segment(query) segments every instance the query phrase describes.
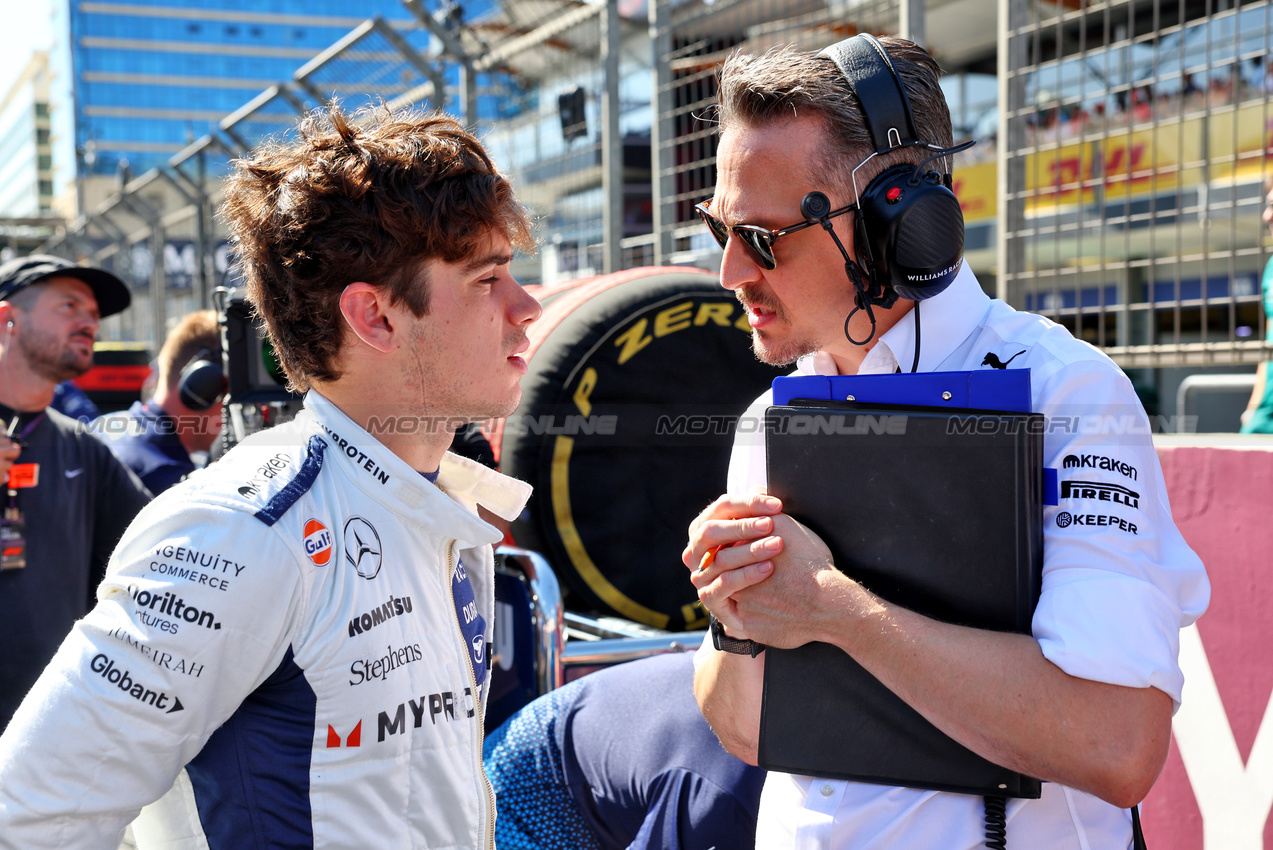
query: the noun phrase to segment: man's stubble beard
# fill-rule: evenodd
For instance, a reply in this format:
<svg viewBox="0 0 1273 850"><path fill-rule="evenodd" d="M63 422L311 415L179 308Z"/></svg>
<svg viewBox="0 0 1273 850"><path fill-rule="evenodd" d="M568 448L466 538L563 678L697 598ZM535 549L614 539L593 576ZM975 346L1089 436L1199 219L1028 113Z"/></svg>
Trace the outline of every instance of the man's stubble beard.
<svg viewBox="0 0 1273 850"><path fill-rule="evenodd" d="M788 366L793 364L801 357L819 350L821 346L811 340L801 340L785 343L778 347L767 349L762 346L760 333L753 329L752 336L752 346L754 354L759 360L767 365L776 366Z"/></svg>
<svg viewBox="0 0 1273 850"><path fill-rule="evenodd" d="M765 348L763 332L752 329L752 344L753 352L759 361L772 366L787 366L793 364L801 357L818 350L822 347L815 341L805 338L799 338ZM737 300L745 306L757 306L774 312L777 324L790 327L791 323L785 306L772 297L763 289L746 286L739 288L735 293Z"/></svg>
<svg viewBox="0 0 1273 850"><path fill-rule="evenodd" d="M19 333L16 342L31 371L40 377L55 383L59 383L84 375L92 366L92 356L88 357L86 362L78 357L70 348L68 344L59 344L52 334L35 329L28 329Z"/></svg>

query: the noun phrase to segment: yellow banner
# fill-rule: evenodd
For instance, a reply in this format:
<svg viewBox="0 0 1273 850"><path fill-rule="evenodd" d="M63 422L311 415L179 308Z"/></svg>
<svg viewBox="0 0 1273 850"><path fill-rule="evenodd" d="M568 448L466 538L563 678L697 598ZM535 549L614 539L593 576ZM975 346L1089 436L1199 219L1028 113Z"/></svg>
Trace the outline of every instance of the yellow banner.
<svg viewBox="0 0 1273 850"><path fill-rule="evenodd" d="M1182 120L1162 120L1159 124L1125 132L1113 131L1108 138L1068 143L1026 156L1027 213L1041 213L1061 206L1116 201L1135 196L1170 194L1203 181L1240 182L1260 180L1267 150L1273 153L1273 110L1260 102L1213 113L1208 122L1199 117ZM993 160L962 167L954 172L954 188L967 222L994 218L997 213L997 169ZM1210 174L1203 174L1204 127L1211 156Z"/></svg>
<svg viewBox="0 0 1273 850"><path fill-rule="evenodd" d="M995 218L997 210L997 164L993 161L987 161L956 169L953 175L953 189L959 201L966 223Z"/></svg>

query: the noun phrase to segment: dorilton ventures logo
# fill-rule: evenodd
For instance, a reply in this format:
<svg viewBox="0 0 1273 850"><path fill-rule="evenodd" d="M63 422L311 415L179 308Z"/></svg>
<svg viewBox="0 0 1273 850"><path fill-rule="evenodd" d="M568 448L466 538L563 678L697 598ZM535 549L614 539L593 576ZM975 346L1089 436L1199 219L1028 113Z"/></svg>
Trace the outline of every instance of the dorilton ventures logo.
<svg viewBox="0 0 1273 850"><path fill-rule="evenodd" d="M382 547L378 533L368 520L358 516L353 516L346 521L343 532L345 558L361 577L368 579L374 579L381 568L382 560Z"/></svg>
<svg viewBox="0 0 1273 850"><path fill-rule="evenodd" d="M1066 469L1079 468L1089 468L1116 472L1134 481L1137 480L1137 472L1136 468L1122 461L1099 455L1079 454L1081 455L1067 455L1063 460L1062 466Z"/></svg>
<svg viewBox="0 0 1273 850"><path fill-rule="evenodd" d="M324 566L328 564L332 555L333 538L329 529L317 519L307 519L303 529L304 539L304 547L307 557L317 566Z"/></svg>
<svg viewBox="0 0 1273 850"><path fill-rule="evenodd" d="M129 671L119 667L106 654L97 654L90 661L90 670L117 687L126 694L144 704L157 708L167 714L181 711L184 707L176 696L170 697L165 693L152 690L133 679Z"/></svg>
<svg viewBox="0 0 1273 850"><path fill-rule="evenodd" d="M1061 483L1061 499L1082 499L1112 502L1134 508L1138 508L1139 494L1127 488L1120 485L1096 482L1072 481L1068 480Z"/></svg>
<svg viewBox="0 0 1273 850"><path fill-rule="evenodd" d="M355 617L349 623L348 633L350 637L363 633L396 616L412 611L412 601L410 597L401 597L391 596L388 601L368 612Z"/></svg>
<svg viewBox="0 0 1273 850"><path fill-rule="evenodd" d="M184 599L171 592L165 592L161 595L140 589L134 585L128 585L128 591L140 610L141 619L144 624L175 634L177 630L177 623L161 620L148 612L162 614L175 620L179 620L212 630L220 630L222 627L211 611L203 610L186 604Z"/></svg>

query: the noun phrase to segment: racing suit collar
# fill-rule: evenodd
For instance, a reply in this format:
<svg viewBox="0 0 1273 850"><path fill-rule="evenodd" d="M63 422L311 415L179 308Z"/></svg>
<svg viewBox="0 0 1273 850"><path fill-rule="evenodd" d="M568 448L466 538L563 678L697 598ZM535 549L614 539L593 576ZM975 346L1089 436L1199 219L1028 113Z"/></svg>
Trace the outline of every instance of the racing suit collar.
<svg viewBox="0 0 1273 850"><path fill-rule="evenodd" d="M311 417L331 446L327 454L331 460L354 467L351 477L359 487L373 497L390 496L402 504L404 512L417 517L422 509L448 527L451 536L481 544L495 543L501 539L500 532L476 516L475 507L480 505L500 517L511 520L519 515L531 493L531 486L448 452L441 462L437 486L431 484L320 393L311 389L305 396L303 412L297 418ZM446 508L457 504L465 510L453 511Z"/></svg>

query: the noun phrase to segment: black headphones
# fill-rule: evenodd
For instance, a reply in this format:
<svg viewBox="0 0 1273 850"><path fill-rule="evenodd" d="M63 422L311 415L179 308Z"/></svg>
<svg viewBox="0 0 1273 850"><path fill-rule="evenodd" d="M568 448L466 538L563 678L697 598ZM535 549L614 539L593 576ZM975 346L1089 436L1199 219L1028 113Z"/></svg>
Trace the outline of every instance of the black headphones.
<svg viewBox="0 0 1273 850"><path fill-rule="evenodd" d="M854 169L853 186L859 213L855 218L855 243L865 262L862 269L845 252L847 273L856 291L857 309L865 309L875 325L871 305L890 308L899 297L917 301L933 297L948 288L960 269L964 244L964 221L959 203L951 188L951 176L924 169L930 161L967 149L973 142L945 149L919 138L905 91L883 45L871 34L859 34L826 48L819 55L833 60L858 98L875 151ZM875 156L912 146L925 148L934 154L919 165L899 164L885 170L859 191L855 171ZM830 203L824 194L816 192L806 196L801 207L806 216L820 219L824 228L830 231Z"/></svg>
<svg viewBox="0 0 1273 850"><path fill-rule="evenodd" d="M228 383L219 358L211 359L218 353L204 347L182 369L178 391L180 402L191 410L200 411L209 409L222 400L228 388Z"/></svg>

